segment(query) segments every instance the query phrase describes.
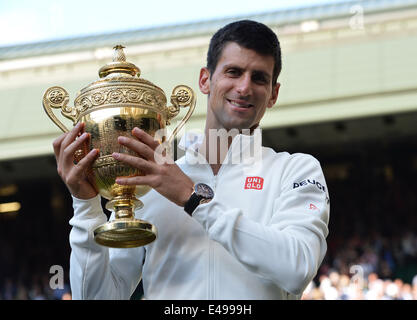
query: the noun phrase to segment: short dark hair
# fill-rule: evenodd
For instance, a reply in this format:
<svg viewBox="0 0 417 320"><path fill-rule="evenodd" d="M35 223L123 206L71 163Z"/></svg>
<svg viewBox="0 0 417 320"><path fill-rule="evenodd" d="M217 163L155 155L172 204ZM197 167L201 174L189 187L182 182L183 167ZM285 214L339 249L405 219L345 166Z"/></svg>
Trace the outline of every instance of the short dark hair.
<svg viewBox="0 0 417 320"><path fill-rule="evenodd" d="M273 57L275 62L273 73L273 84L276 83L282 67L280 43L275 33L270 28L263 24L252 20L240 20L229 24L218 30L211 38L207 55L207 67L211 74L211 76L214 72L223 49L228 42L234 42L247 49L253 50L259 54Z"/></svg>

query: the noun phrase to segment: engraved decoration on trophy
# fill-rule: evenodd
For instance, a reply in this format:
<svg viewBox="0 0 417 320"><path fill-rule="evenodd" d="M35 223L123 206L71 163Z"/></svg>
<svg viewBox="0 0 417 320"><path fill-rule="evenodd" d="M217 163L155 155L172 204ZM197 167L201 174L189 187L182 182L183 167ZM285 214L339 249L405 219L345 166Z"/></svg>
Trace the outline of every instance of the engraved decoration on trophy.
<svg viewBox="0 0 417 320"><path fill-rule="evenodd" d="M154 136L159 129L164 130L171 120L179 114L181 106L189 108L186 114L168 139L159 142L165 142L169 146L179 131L189 119L195 108L195 94L192 89L184 85L177 86L173 89L170 100L172 105L168 107L166 96L163 90L152 83L140 77L140 69L132 63L126 62L126 58L121 45L117 45L114 52L113 61L102 67L99 71L100 79L83 88L75 99L73 107L68 105L69 95L66 90L61 87L55 86L47 89L43 97L43 108L52 121L64 132L68 132L67 127L53 114L53 109L60 109L63 116L71 120L74 125L80 122L85 122L85 131L89 133L91 137L89 144L85 146L85 150L78 150L73 157L76 164L84 155L94 148L99 149L99 155L92 166L92 170L87 173L89 179L94 185L101 196L109 200L106 205L106 209L114 211L114 219L100 226L94 230L94 237L97 243L108 247L125 248L143 246L155 240L157 236L156 227L149 222L135 218L135 210L144 206L138 198L147 193L151 188L145 185L127 186L118 185L115 181L116 177L143 175L140 171L114 159L111 155L115 152L136 155L133 151L120 145L116 139L120 136L132 136L131 132L135 126Z"/></svg>

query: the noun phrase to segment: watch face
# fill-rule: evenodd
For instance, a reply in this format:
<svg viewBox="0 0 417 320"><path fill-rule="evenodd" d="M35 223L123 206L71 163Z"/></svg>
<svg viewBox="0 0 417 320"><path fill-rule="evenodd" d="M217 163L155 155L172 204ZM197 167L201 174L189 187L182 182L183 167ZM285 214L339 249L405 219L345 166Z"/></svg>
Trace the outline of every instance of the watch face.
<svg viewBox="0 0 417 320"><path fill-rule="evenodd" d="M201 196L207 199L211 199L214 197L214 193L212 189L207 185L202 183L200 183L195 186L195 190L196 194Z"/></svg>

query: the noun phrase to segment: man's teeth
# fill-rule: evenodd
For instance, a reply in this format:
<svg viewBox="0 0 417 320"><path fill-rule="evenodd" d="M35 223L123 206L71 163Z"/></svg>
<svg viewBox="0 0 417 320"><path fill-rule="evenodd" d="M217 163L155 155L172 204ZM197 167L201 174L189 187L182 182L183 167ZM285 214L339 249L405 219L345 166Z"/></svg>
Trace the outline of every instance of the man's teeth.
<svg viewBox="0 0 417 320"><path fill-rule="evenodd" d="M237 107L244 108L248 108L252 106L251 104L240 104L234 101L229 100L229 102L233 105Z"/></svg>

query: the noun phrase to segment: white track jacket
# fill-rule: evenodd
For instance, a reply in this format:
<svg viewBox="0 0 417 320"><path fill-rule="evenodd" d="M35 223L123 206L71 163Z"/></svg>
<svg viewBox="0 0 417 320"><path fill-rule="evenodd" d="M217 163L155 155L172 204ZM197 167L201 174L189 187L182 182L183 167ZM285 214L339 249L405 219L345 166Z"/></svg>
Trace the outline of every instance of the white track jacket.
<svg viewBox="0 0 417 320"><path fill-rule="evenodd" d="M329 208L329 195L320 164L314 157L304 154L277 153L269 148L261 147L254 158L247 151L254 146L253 136L239 135L234 138L225 160L217 175L214 175L210 166L202 155L188 147L185 156L176 161L180 168L196 183L201 182L210 185L216 195L210 203L199 205L191 218L182 208L171 202L153 190L141 198L145 208L136 211L136 217L154 224L158 231L158 237L154 242L143 247L124 249L109 248L96 244L93 238L93 230L108 220L101 207L100 196L87 200L73 199L74 215L71 221L70 243L72 250L70 260L70 283L74 299L129 299L142 277L145 299L299 299L304 289L315 276L327 250L326 239L328 232Z"/></svg>

